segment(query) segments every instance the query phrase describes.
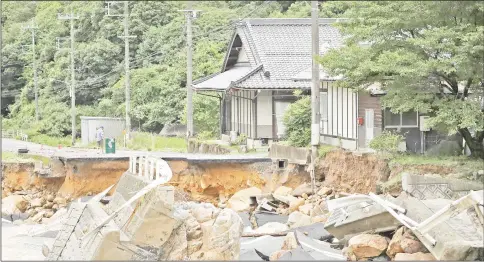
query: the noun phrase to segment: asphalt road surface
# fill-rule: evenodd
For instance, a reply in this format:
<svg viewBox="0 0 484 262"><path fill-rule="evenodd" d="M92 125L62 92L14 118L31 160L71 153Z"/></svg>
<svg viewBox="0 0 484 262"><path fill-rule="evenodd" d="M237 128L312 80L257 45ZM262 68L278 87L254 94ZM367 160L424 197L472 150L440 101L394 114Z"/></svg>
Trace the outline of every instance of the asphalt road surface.
<svg viewBox="0 0 484 262"><path fill-rule="evenodd" d="M116 150L116 154L107 154L101 153L99 149L74 148L68 147L58 148L24 141L2 138L2 152L16 152L20 149L25 148L29 150L28 154L39 155L49 157L81 158L113 158L145 155L158 156L164 158L176 158L192 160L230 160L234 161L239 160L252 161L263 160L267 160L269 153L237 154L220 155L208 154L198 154L188 153L166 152L146 151Z"/></svg>

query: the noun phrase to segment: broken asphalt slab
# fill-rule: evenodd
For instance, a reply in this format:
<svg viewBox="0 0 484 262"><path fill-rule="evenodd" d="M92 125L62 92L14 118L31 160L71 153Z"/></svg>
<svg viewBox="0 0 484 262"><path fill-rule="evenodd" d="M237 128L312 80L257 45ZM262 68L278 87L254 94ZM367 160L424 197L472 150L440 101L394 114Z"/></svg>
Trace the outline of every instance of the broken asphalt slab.
<svg viewBox="0 0 484 262"><path fill-rule="evenodd" d="M419 237L420 240L438 260L469 260L484 259L484 245L483 228L475 214L470 209L469 211L460 213L439 224L430 230L428 234L436 240L436 244L434 247L427 239ZM420 200L404 193L398 197L403 201L403 206L407 211L406 215L411 219L418 223L422 222L436 213L436 212L449 205L452 201L448 199L442 199ZM479 191L479 194L482 195L483 191Z"/></svg>
<svg viewBox="0 0 484 262"><path fill-rule="evenodd" d="M268 256L270 256L273 252L281 250L284 240L284 236L280 237L275 237L267 235L268 236L254 237L247 238L245 237L241 238L241 254L252 250L256 249L260 252Z"/></svg>
<svg viewBox="0 0 484 262"><path fill-rule="evenodd" d="M326 226L322 223L315 223L313 224L296 228L290 230L287 232L292 232L299 231L305 234L306 233L309 238L320 240L324 240L333 238L333 236L323 227Z"/></svg>
<svg viewBox="0 0 484 262"><path fill-rule="evenodd" d="M276 222L286 224L288 220L288 216L285 216L277 214L268 213L260 212L262 213L257 213L253 214L255 215L256 222L259 227L270 222Z"/></svg>
<svg viewBox="0 0 484 262"><path fill-rule="evenodd" d="M343 255L341 250L338 250L330 247L330 244L325 242L316 240L309 237L297 230L296 230L295 234L297 239L303 250L309 254L312 257L317 260L341 260L346 261L346 256Z"/></svg>

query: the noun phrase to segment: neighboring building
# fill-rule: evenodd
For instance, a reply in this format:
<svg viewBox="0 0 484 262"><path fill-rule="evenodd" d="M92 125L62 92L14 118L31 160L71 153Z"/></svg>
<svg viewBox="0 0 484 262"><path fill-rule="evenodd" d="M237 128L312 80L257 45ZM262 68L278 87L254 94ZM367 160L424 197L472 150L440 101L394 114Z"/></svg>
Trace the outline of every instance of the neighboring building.
<svg viewBox="0 0 484 262"><path fill-rule="evenodd" d="M311 38L311 19L293 19L276 18L272 19L248 19L238 23L229 45L221 72L193 81L193 87L197 92L214 91L220 93L221 133L227 134L231 131L247 135L250 141L260 141L267 143L281 139L285 129L282 119L287 107L297 99L293 94L294 89L302 89L309 94L311 87L311 67L312 61ZM379 96L384 94L377 85L370 86L367 91L356 92L352 89L338 87L333 83L341 77L330 77L322 68L320 72L321 88L320 96L321 104L321 142L340 146L347 149L355 150L368 148L369 141L386 129L399 131L406 135L406 150L413 152L421 152L422 144L426 150L446 136L438 135L435 131L421 132L421 116L414 111L396 115L387 110L382 109ZM343 39L338 29L331 25L339 19L319 19L320 55L325 54L330 48L337 48L343 46ZM462 138L455 138L461 142Z"/></svg>
<svg viewBox="0 0 484 262"><path fill-rule="evenodd" d="M81 116L81 140L83 145L87 145L90 143L96 142L96 132L99 127L104 127L104 138L118 138L123 136L123 132L125 129L125 121L121 118L101 117Z"/></svg>

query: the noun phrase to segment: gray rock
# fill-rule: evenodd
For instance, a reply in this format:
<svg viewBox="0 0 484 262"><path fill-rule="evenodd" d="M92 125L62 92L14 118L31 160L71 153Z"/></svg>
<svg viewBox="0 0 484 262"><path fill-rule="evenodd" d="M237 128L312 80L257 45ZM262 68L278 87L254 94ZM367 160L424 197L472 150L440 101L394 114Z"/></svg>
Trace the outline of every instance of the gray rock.
<svg viewBox="0 0 484 262"><path fill-rule="evenodd" d="M297 187L292 191L292 195L295 196L302 196L305 192L307 195L311 195L312 193L311 185L307 183L304 183Z"/></svg>

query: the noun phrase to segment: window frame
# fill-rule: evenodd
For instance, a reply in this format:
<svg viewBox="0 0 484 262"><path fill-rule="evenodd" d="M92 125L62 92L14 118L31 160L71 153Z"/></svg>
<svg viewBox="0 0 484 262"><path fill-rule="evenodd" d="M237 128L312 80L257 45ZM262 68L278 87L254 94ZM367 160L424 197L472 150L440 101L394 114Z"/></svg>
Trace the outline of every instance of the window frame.
<svg viewBox="0 0 484 262"><path fill-rule="evenodd" d="M398 125L387 125L385 120L386 120L385 114L387 110L392 114L396 115L390 111L389 110L388 108L384 108L383 112L384 126L385 130L387 128L398 128L396 129L405 128L419 128L419 113L418 111L414 111L416 114L416 125L403 125L403 115L401 112L397 114L400 116L400 124Z"/></svg>

